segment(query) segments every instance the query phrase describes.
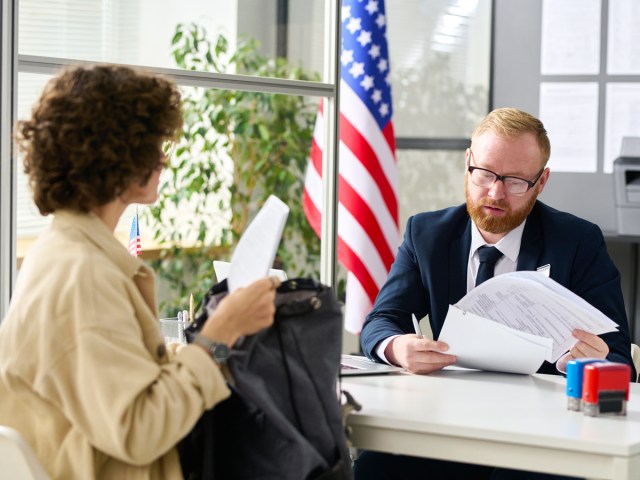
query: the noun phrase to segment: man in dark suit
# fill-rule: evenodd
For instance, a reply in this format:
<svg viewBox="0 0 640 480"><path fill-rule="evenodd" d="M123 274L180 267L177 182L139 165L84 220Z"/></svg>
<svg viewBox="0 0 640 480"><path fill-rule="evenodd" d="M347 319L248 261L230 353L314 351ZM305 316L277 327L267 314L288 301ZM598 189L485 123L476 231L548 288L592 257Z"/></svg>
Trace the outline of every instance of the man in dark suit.
<svg viewBox="0 0 640 480"><path fill-rule="evenodd" d="M486 275L485 257L488 252L495 255L488 270L496 275L520 270L546 270L550 277L583 298L618 324L619 331L599 336L580 330L573 332L577 342L555 365L545 362L538 372L556 374L564 372L568 360L584 357L607 358L612 361L627 363L633 368L630 351L630 338L618 271L608 255L602 233L596 225L567 213L555 210L536 200L548 181L550 172L546 165L550 155L549 139L542 123L534 117L517 109L504 108L492 111L475 129L465 156L466 166L465 183L466 205L415 215L408 220L405 236L387 280L363 326L360 339L364 353L373 360L399 365L414 373L430 373L456 363L456 357L447 353L447 344L437 341L450 304L455 304ZM400 478L475 478L558 478L518 472L493 471L486 468L366 452L356 464L356 478L387 478L383 472L394 471ZM435 340L420 338L414 333L411 317L413 312L418 319L428 315Z"/></svg>

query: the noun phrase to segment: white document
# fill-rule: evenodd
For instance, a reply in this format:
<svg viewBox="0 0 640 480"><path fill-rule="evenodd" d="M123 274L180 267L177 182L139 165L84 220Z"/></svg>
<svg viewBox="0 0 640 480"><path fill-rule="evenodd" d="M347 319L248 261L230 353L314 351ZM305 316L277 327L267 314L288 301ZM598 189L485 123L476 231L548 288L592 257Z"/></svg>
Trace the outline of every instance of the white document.
<svg viewBox="0 0 640 480"><path fill-rule="evenodd" d="M514 363L529 360L518 358L538 354L538 366L545 360L555 362L577 341L572 335L573 329L578 328L598 335L618 330L615 323L583 299L553 280L538 272L523 271L499 275L485 282L467 294L449 312L439 339L447 343L451 353L466 358L470 344L482 343L481 346L474 345L472 361L462 366L492 370L532 373ZM527 346L522 340L536 343L529 335L544 338L551 341L551 354L537 347ZM486 325L478 326L478 319L498 324L506 329L498 334L493 327L489 334L481 334ZM480 361L476 358L480 347L486 358ZM452 330L447 327L450 317L455 318ZM457 322L464 322L463 326L456 326Z"/></svg>
<svg viewBox="0 0 640 480"><path fill-rule="evenodd" d="M554 172L597 172L598 131L598 82L541 82L540 89L539 118L543 121L553 146L548 167Z"/></svg>
<svg viewBox="0 0 640 480"><path fill-rule="evenodd" d="M611 82L606 84L605 136L604 165L604 173L613 173L613 161L620 155L623 136L640 136L640 96L640 82Z"/></svg>
<svg viewBox="0 0 640 480"><path fill-rule="evenodd" d="M466 312L455 306L450 306L439 340L443 341L449 345L449 349L446 353L458 356L456 366L492 371L499 371L511 373L532 374L538 370L544 360L551 360L553 340L523 332L519 332L492 320L482 317L470 312Z"/></svg>
<svg viewBox="0 0 640 480"><path fill-rule="evenodd" d="M541 74L546 75L552 75L556 74L565 75L596 74L600 73L600 36L601 14L601 0L544 0L542 4L541 55Z"/></svg>
<svg viewBox="0 0 640 480"><path fill-rule="evenodd" d="M231 259L231 265L227 281L230 292L247 285L267 275L269 270L273 263L289 212L289 207L276 196L271 195L256 216L248 226L238 242Z"/></svg>
<svg viewBox="0 0 640 480"><path fill-rule="evenodd" d="M231 263L223 261L217 261L213 260L213 266L217 281L220 282L225 279L229 276L229 272L231 268ZM283 282L287 280L287 274L283 270L277 269L269 269L268 276L272 276L278 278Z"/></svg>
<svg viewBox="0 0 640 480"><path fill-rule="evenodd" d="M640 31L637 27L640 22L640 3L636 0L615 0L608 3L608 17L607 64L607 75L636 75L640 74L640 40Z"/></svg>

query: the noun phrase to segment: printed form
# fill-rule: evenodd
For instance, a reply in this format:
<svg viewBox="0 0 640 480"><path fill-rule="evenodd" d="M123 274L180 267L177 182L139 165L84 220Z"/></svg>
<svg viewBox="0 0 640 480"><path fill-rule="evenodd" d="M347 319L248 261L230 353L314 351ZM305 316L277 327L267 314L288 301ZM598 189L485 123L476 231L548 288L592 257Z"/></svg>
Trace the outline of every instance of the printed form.
<svg viewBox="0 0 640 480"><path fill-rule="evenodd" d="M439 338L450 346L449 353L459 356L457 365L470 368L528 374L535 373L544 360L554 363L577 341L571 334L574 328L578 328L597 335L618 330L614 322L584 300L553 280L537 272L523 271L496 276L471 291L456 304L450 308Z"/></svg>
<svg viewBox="0 0 640 480"><path fill-rule="evenodd" d="M266 202L242 235L233 253L227 281L230 292L247 285L267 275L273 264L289 212L289 207L274 195L270 195Z"/></svg>

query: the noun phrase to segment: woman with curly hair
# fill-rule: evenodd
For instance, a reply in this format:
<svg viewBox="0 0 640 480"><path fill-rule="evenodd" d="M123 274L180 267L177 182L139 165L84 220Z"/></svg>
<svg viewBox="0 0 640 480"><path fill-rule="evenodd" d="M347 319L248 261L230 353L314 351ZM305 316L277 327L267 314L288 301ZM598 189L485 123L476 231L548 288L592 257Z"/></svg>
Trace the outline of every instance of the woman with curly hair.
<svg viewBox="0 0 640 480"><path fill-rule="evenodd" d="M200 344L190 344L170 356L158 326L154 274L140 259L133 257L112 233L128 204L155 202L160 174L167 161L162 149L163 142L174 140L182 124L180 94L173 81L125 67L103 65L68 68L49 82L28 120L17 123L17 137L35 203L43 215L53 214L53 222L31 248L22 265L6 317L0 326L0 424L14 427L26 438L51 476L58 479L121 478L182 478L176 444L191 430L203 412L230 395L218 365ZM202 328L202 344L220 343L231 346L238 337L254 333L273 322L276 279L265 278L228 296Z"/></svg>

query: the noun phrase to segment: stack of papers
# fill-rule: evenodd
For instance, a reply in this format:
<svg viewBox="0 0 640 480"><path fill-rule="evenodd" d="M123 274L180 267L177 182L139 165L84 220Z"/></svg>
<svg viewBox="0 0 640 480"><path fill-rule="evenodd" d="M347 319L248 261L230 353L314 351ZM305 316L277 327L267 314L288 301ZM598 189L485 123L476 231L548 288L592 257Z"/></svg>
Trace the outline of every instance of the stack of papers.
<svg viewBox="0 0 640 480"><path fill-rule="evenodd" d="M577 328L597 335L617 331L617 324L580 297L553 280L538 272L523 271L496 276L472 290L455 305L450 306L442 331L438 339L450 345L448 353L458 356L457 365L463 367L504 372L530 374L535 373L544 361L556 362L576 341L571 332Z"/></svg>

